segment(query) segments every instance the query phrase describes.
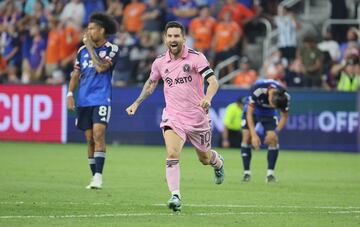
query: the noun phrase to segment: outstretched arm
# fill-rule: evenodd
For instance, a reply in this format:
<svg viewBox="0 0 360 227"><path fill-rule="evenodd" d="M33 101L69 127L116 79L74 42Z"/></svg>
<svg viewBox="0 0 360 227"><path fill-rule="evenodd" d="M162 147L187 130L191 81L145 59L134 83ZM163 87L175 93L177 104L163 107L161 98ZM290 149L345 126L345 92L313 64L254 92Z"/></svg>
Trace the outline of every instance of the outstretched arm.
<svg viewBox="0 0 360 227"><path fill-rule="evenodd" d="M126 111L128 114L129 115L134 115L139 105L147 98L152 94L156 87L158 83L158 81L152 80L149 78L145 83L141 92L139 96L134 102L134 103L129 106L126 110Z"/></svg>

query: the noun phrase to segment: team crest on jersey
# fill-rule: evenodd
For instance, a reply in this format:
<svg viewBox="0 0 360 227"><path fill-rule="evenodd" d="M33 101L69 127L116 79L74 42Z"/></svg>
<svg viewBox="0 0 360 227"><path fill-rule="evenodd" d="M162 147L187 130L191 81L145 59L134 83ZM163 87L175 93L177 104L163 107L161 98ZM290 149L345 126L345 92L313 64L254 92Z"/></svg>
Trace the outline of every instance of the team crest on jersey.
<svg viewBox="0 0 360 227"><path fill-rule="evenodd" d="M173 82L173 80L171 78L167 77L166 76L165 81L168 85L170 88L172 86Z"/></svg>
<svg viewBox="0 0 360 227"><path fill-rule="evenodd" d="M190 65L189 64L185 64L183 67L183 71L186 72L190 72Z"/></svg>
<svg viewBox="0 0 360 227"><path fill-rule="evenodd" d="M103 58L106 56L106 51L100 51L99 54L100 57Z"/></svg>
<svg viewBox="0 0 360 227"><path fill-rule="evenodd" d="M165 74L168 74L169 72L169 70L167 68L165 71Z"/></svg>

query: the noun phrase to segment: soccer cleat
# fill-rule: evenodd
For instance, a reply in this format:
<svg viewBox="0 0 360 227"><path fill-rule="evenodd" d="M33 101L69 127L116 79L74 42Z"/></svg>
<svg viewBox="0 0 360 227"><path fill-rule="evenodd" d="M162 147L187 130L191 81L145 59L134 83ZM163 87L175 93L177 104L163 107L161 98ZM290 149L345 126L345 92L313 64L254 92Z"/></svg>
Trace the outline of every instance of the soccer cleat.
<svg viewBox="0 0 360 227"><path fill-rule="evenodd" d="M93 181L93 177L92 177L90 182L89 185L88 185L84 188L88 189L91 189L91 185Z"/></svg>
<svg viewBox="0 0 360 227"><path fill-rule="evenodd" d="M175 212L181 212L181 201L178 195L171 195L173 196L169 199L167 204L169 209L171 209Z"/></svg>
<svg viewBox="0 0 360 227"><path fill-rule="evenodd" d="M266 182L269 183L275 183L276 181L276 179L274 175L268 175L266 178Z"/></svg>
<svg viewBox="0 0 360 227"><path fill-rule="evenodd" d="M250 182L251 178L251 175L249 174L244 174L242 181L245 182Z"/></svg>
<svg viewBox="0 0 360 227"><path fill-rule="evenodd" d="M223 164L220 169L214 169L215 177L215 184L222 184L224 180L225 173L224 168L224 159L220 154L219 156L221 160L222 160Z"/></svg>
<svg viewBox="0 0 360 227"><path fill-rule="evenodd" d="M95 174L89 186L90 186L91 189L101 189L102 187L102 174L98 173L95 173Z"/></svg>

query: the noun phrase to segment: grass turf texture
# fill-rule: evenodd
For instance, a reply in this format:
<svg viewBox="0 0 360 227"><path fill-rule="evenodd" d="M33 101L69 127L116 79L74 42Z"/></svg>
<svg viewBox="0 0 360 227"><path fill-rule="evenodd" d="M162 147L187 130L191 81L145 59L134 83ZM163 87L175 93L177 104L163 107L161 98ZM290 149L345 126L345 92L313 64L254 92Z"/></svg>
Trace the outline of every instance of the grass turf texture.
<svg viewBox="0 0 360 227"><path fill-rule="evenodd" d="M266 151L253 151L252 178L250 183L242 183L242 164L239 150L231 149L217 149L225 158L226 179L223 185L214 185L213 180L213 170L208 166L201 166L192 147L186 147L181 156L181 189L183 201L183 208L180 215L175 215L164 205L170 197L165 180L165 150L163 146L108 146L104 175L104 188L100 190L86 190L85 186L90 182L90 173L87 161L86 144L69 144L65 145L53 144L0 142L1 155L0 162L0 226L188 226L345 226L360 226L360 154L281 151L276 171L278 182L273 184L265 184L266 168Z"/></svg>

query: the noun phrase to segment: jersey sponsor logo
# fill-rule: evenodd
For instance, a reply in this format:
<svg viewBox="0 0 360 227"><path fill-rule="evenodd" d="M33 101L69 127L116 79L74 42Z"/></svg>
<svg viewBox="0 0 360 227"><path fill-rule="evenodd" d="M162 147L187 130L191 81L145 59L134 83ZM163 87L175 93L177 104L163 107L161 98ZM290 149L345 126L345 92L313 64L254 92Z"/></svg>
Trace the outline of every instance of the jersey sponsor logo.
<svg viewBox="0 0 360 227"><path fill-rule="evenodd" d="M164 80L168 85L169 87L173 87L171 86L175 84L179 84L190 83L192 81L192 77L190 76L191 75L187 76L176 78L174 80L168 77L167 76Z"/></svg>
<svg viewBox="0 0 360 227"><path fill-rule="evenodd" d="M100 51L99 54L100 57L103 58L106 56L106 51Z"/></svg>
<svg viewBox="0 0 360 227"><path fill-rule="evenodd" d="M173 84L173 80L171 78L167 77L166 76L165 81L168 85L170 88Z"/></svg>
<svg viewBox="0 0 360 227"><path fill-rule="evenodd" d="M182 84L187 83L192 81L192 77L190 75L188 76L183 77L175 78L175 84Z"/></svg>
<svg viewBox="0 0 360 227"><path fill-rule="evenodd" d="M189 64L185 64L183 67L183 71L186 72L190 72L190 65Z"/></svg>

